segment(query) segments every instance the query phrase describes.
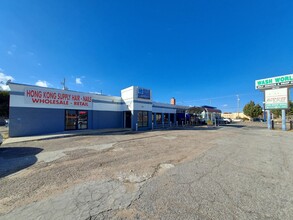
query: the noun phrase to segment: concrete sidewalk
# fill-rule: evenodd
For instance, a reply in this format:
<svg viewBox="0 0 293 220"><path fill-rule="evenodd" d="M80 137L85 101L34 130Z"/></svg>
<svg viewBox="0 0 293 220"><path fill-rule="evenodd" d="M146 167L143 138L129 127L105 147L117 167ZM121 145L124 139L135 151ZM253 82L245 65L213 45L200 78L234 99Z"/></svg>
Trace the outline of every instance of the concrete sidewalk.
<svg viewBox="0 0 293 220"><path fill-rule="evenodd" d="M7 139L4 140L3 145L8 144L23 142L41 140L52 139L59 138L75 136L88 135L99 135L113 133L122 133L131 132L131 129L127 129L120 128L116 129L96 129L98 130L93 129L85 130L81 130L67 131L50 134L42 135L31 136L19 137L11 137Z"/></svg>

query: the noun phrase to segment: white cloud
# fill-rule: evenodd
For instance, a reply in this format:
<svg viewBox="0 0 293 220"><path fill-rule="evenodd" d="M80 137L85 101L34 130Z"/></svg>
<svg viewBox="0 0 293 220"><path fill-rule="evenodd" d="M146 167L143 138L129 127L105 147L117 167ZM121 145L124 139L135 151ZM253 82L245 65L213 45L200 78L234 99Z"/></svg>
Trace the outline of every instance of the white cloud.
<svg viewBox="0 0 293 220"><path fill-rule="evenodd" d="M10 91L10 89L8 85L0 85L0 92L1 90L4 91Z"/></svg>
<svg viewBox="0 0 293 220"><path fill-rule="evenodd" d="M0 72L0 81L6 83L6 81L10 80L12 81L15 79L11 76L6 75L2 72Z"/></svg>
<svg viewBox="0 0 293 220"><path fill-rule="evenodd" d="M13 46L12 44L7 52L8 55L11 56L13 55L17 48L17 46L13 44Z"/></svg>
<svg viewBox="0 0 293 220"><path fill-rule="evenodd" d="M76 78L75 82L76 80L76 84L80 84L81 85L82 84L81 79L82 78Z"/></svg>
<svg viewBox="0 0 293 220"><path fill-rule="evenodd" d="M228 104L224 104L223 107L228 107Z"/></svg>
<svg viewBox="0 0 293 220"><path fill-rule="evenodd" d="M49 87L51 84L46 81L43 81L39 80L34 84L41 87Z"/></svg>
<svg viewBox="0 0 293 220"><path fill-rule="evenodd" d="M13 81L15 79L11 76L3 74L5 73L0 72L0 90L8 91L10 90L9 86L6 85L6 82L9 80Z"/></svg>

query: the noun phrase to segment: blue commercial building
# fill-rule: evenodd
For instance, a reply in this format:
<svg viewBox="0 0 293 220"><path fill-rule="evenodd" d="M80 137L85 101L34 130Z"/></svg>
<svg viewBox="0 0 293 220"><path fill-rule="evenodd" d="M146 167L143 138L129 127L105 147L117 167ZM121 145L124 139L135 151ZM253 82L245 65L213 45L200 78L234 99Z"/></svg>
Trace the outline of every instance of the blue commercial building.
<svg viewBox="0 0 293 220"><path fill-rule="evenodd" d="M10 83L9 86L11 90L10 95L10 103L9 120L10 118L9 133L10 137L37 135L53 133L72 130L89 129L124 128L129 128L133 130L142 130L175 125L183 113L190 107L176 105L174 100L169 104L154 102L152 100L152 92L151 90L134 86L121 90L121 97L79 92L74 91L49 88L14 83Z"/></svg>

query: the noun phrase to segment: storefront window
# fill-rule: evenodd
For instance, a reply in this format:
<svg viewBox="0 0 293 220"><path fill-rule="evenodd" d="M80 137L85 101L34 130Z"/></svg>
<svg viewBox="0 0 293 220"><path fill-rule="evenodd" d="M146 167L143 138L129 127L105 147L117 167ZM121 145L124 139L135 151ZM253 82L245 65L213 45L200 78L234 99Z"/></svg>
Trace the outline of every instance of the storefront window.
<svg viewBox="0 0 293 220"><path fill-rule="evenodd" d="M72 130L83 129L87 129L88 127L88 111L67 110L66 110L65 113L65 130Z"/></svg>
<svg viewBox="0 0 293 220"><path fill-rule="evenodd" d="M174 121L175 117L174 119L174 114L170 114L170 122L175 123L175 119Z"/></svg>
<svg viewBox="0 0 293 220"><path fill-rule="evenodd" d="M66 114L65 112L66 115L65 130L74 130L76 129L76 125L77 115L75 110L66 110Z"/></svg>
<svg viewBox="0 0 293 220"><path fill-rule="evenodd" d="M148 112L146 111L139 111L138 114L138 127L147 127L148 125Z"/></svg>
<svg viewBox="0 0 293 220"><path fill-rule="evenodd" d="M164 122L165 124L169 122L169 117L167 113L165 113L164 116Z"/></svg>
<svg viewBox="0 0 293 220"><path fill-rule="evenodd" d="M157 124L161 124L162 122L162 114L160 113L156 113L156 122Z"/></svg>

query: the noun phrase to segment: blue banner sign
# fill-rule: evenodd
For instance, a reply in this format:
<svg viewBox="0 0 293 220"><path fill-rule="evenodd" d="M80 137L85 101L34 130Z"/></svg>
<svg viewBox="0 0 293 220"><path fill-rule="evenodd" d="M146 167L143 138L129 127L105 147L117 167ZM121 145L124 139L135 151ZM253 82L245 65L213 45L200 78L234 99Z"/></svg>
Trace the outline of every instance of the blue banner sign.
<svg viewBox="0 0 293 220"><path fill-rule="evenodd" d="M148 89L138 88L138 98L146 99L150 99L150 90Z"/></svg>

